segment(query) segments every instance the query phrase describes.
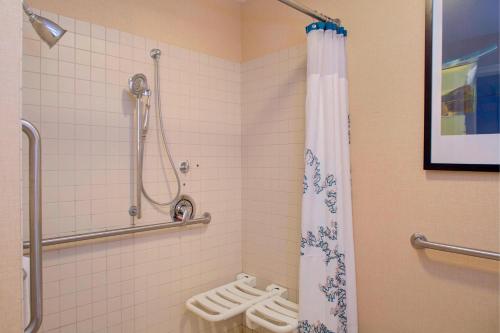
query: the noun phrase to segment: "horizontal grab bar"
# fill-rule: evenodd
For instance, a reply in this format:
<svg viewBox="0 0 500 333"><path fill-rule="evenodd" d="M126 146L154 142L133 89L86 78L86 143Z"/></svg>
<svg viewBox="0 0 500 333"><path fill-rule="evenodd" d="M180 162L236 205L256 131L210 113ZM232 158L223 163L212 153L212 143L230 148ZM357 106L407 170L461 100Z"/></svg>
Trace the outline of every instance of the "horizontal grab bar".
<svg viewBox="0 0 500 333"><path fill-rule="evenodd" d="M414 248L418 249L422 249L426 248L465 255L477 257L494 260L500 261L500 253L497 252L481 250L472 248L463 247L452 245L439 243L428 241L425 235L418 233L414 233L411 237L411 243Z"/></svg>
<svg viewBox="0 0 500 333"><path fill-rule="evenodd" d="M154 224L145 225L128 227L108 230L85 233L44 239L42 241L42 246L48 246L94 239L117 236L136 233L150 231L158 230L189 225L204 224L209 224L211 220L211 214L205 212L202 217L188 220L184 222L182 221L178 221ZM22 244L25 249L30 247L30 243L26 241Z"/></svg>

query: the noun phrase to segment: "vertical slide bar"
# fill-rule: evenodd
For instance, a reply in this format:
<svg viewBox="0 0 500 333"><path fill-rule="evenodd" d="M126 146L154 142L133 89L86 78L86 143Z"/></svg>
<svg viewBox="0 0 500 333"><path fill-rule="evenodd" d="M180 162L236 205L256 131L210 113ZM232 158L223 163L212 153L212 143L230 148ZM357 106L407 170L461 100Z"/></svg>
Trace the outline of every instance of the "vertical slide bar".
<svg viewBox="0 0 500 333"><path fill-rule="evenodd" d="M31 244L30 253L30 322L23 332L32 333L36 333L41 326L43 313L42 302L42 231L41 218L42 216L41 207L41 139L39 133L33 124L23 119L21 120L22 130L28 137L29 141L29 216L30 244Z"/></svg>
<svg viewBox="0 0 500 333"><path fill-rule="evenodd" d="M137 119L136 123L137 129L137 138L136 165L136 196L137 214L136 216L139 220L142 216L142 205L141 201L142 197L142 166L143 162L142 155L142 128L143 126L142 121L141 102L141 98L137 96L136 101L137 101L136 108L136 113Z"/></svg>

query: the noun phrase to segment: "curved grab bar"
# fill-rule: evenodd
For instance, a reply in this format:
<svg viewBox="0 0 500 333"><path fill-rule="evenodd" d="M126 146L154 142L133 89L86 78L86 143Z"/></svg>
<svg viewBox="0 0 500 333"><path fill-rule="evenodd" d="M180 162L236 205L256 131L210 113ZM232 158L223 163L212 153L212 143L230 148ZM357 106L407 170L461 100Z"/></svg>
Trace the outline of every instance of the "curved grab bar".
<svg viewBox="0 0 500 333"><path fill-rule="evenodd" d="M465 255L483 258L487 259L500 261L500 253L491 251L487 251L478 249L463 247L452 245L439 243L428 241L425 235L418 233L414 233L411 237L410 241L413 247L417 249L422 249L426 248Z"/></svg>
<svg viewBox="0 0 500 333"><path fill-rule="evenodd" d="M29 215L30 243L33 245L30 251L30 322L23 332L30 333L36 333L41 326L43 313L42 296L42 252L41 197L41 138L39 133L35 126L22 118L21 122L22 126L22 130L27 136L29 141Z"/></svg>

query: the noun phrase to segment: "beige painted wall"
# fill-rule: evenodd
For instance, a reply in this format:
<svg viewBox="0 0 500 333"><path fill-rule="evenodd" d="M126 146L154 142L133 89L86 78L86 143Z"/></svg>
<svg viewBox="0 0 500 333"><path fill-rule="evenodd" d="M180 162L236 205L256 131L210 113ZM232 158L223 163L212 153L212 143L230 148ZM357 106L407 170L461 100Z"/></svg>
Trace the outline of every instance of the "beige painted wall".
<svg viewBox="0 0 500 333"><path fill-rule="evenodd" d="M0 319L0 332L21 332L21 290L22 286L21 255L21 221L20 198L20 141L21 135L19 119L20 114L21 62L21 13L18 0L1 0L0 5L5 26L2 29L2 38L0 38L0 70L3 80L3 92L0 96L0 108L2 116L0 123L0 145L1 149L0 168L0 209L2 213L0 219Z"/></svg>
<svg viewBox="0 0 500 333"><path fill-rule="evenodd" d="M466 172L426 171L422 170L424 86L424 0L384 1L315 0L303 2L332 16L340 17L350 32L348 43L350 94L354 227L356 247L359 323L361 333L392 332L499 332L499 264L491 261L429 251L416 251L410 246L409 237L415 231L424 232L430 239L499 251L500 183L498 174ZM243 5L243 59L249 60L305 41L304 26L311 20L273 1L263 0L250 0Z"/></svg>
<svg viewBox="0 0 500 333"><path fill-rule="evenodd" d="M274 0L248 0L242 4L241 18L242 22L241 30L242 58L244 62L296 45L305 43L305 26L311 22L310 18ZM300 1L312 8L319 8L320 1ZM327 3L331 1L321 1L321 3ZM335 12L333 12L332 16L335 16Z"/></svg>
<svg viewBox="0 0 500 333"><path fill-rule="evenodd" d="M33 0L28 2L34 7L67 16L113 28L178 46L206 53L233 61L240 61L241 57L240 30L240 3L234 0L158 0L103 0L68 0L64 1L54 0Z"/></svg>
<svg viewBox="0 0 500 333"><path fill-rule="evenodd" d="M286 287L291 301L297 301L298 283L300 236L300 215L304 168L304 106L306 87L306 47L287 48L242 64L242 119L242 161L243 177L242 181L243 215L243 271L258 277L258 284L262 287L275 283Z"/></svg>

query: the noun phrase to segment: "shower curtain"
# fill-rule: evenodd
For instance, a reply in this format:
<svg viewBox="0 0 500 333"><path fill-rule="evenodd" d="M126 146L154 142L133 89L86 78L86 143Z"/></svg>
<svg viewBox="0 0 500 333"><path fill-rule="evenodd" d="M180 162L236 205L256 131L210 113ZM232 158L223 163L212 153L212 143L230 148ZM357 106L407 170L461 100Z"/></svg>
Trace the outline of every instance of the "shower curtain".
<svg viewBox="0 0 500 333"><path fill-rule="evenodd" d="M301 333L357 333L357 314L352 219L349 143L349 124L345 42L347 32L333 23L312 23L306 28L307 36L307 89L306 112L305 176L303 180L302 223L299 298L299 328Z"/></svg>

